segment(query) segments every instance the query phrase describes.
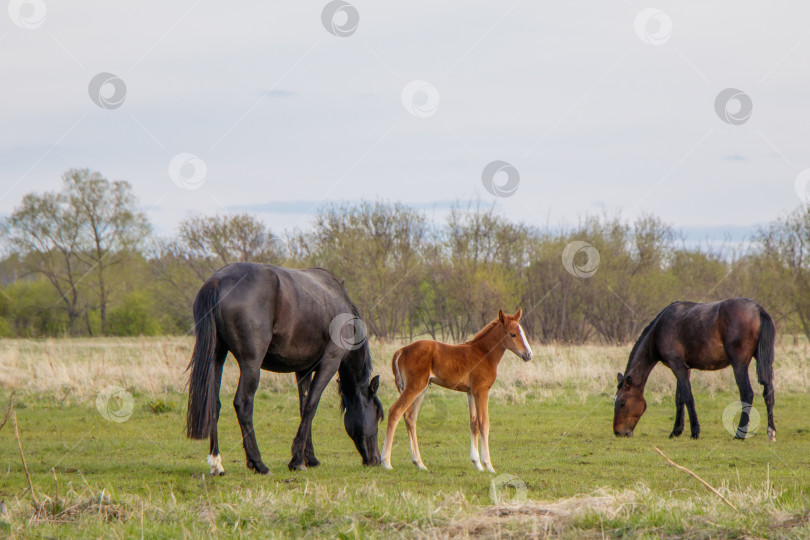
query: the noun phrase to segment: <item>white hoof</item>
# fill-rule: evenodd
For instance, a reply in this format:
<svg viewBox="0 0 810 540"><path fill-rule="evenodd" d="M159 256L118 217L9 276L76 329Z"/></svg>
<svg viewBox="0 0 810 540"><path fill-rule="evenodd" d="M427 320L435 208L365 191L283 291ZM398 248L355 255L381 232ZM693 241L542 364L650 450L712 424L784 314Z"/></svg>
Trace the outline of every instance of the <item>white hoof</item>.
<svg viewBox="0 0 810 540"><path fill-rule="evenodd" d="M484 470L482 466L479 462L475 461L472 461L472 462L478 471L482 471Z"/></svg>
<svg viewBox="0 0 810 540"><path fill-rule="evenodd" d="M776 441L776 431L770 428L768 428L767 432L769 441Z"/></svg>
<svg viewBox="0 0 810 540"><path fill-rule="evenodd" d="M216 455L208 455L207 462L211 469L210 474L216 476L224 475L225 471L222 465L221 453Z"/></svg>
<svg viewBox="0 0 810 540"><path fill-rule="evenodd" d="M427 467L422 463L415 463L415 465L419 468L417 469L423 470L427 470Z"/></svg>
<svg viewBox="0 0 810 540"><path fill-rule="evenodd" d="M392 470L393 468L390 463L384 460L383 460L381 464L382 468L388 470Z"/></svg>
<svg viewBox="0 0 810 540"><path fill-rule="evenodd" d="M496 472L494 468L490 465L492 464L487 464L485 465L486 471L487 471L491 473L495 473Z"/></svg>

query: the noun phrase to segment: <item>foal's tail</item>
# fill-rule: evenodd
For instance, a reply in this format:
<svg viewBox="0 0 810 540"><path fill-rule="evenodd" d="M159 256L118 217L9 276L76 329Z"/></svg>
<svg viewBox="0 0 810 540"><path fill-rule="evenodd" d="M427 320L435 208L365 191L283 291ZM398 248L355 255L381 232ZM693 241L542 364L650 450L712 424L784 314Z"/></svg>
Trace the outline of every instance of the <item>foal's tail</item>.
<svg viewBox="0 0 810 540"><path fill-rule="evenodd" d="M186 436L192 439L204 439L209 437L215 419L216 397L214 375L214 359L217 346L217 335L215 318L219 305L220 296L219 283L215 280L208 279L203 285L195 298L193 306L196 340L191 359L188 367L191 371L189 378L189 394L186 424Z"/></svg>
<svg viewBox="0 0 810 540"><path fill-rule="evenodd" d="M773 372L774 350L776 329L773 321L771 317L765 310L760 307L760 317L761 323L760 332L756 354L757 364L756 368L758 380L760 384L772 384L773 380Z"/></svg>
<svg viewBox="0 0 810 540"><path fill-rule="evenodd" d="M398 349L394 354L392 361L392 371L394 375L396 387L400 393L404 390L405 384L400 372L398 365L399 359L402 353L402 349Z"/></svg>

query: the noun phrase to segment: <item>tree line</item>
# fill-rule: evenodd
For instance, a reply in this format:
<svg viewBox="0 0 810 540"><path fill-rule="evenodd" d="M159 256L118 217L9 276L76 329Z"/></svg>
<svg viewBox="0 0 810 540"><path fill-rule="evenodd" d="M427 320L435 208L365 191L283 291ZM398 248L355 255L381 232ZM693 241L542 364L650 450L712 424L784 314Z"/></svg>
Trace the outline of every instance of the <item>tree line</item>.
<svg viewBox="0 0 810 540"><path fill-rule="evenodd" d="M4 255L0 263L0 337L186 334L192 329L191 304L200 285L212 272L230 262L247 261L297 267L321 266L339 277L360 309L370 334L381 339L423 336L452 340L467 338L495 316L498 309L524 308L523 326L535 341L623 343L631 341L655 314L674 300L710 301L733 296L748 296L763 305L776 319L782 333L810 336L810 208L804 205L760 228L746 246L688 246L674 229L655 216L645 215L631 222L610 214L587 216L574 226L537 228L505 218L493 207L480 202L456 204L443 224L430 223L424 213L398 203L372 202L327 205L317 212L309 228L275 234L252 214L198 215L182 219L172 237L156 237L128 182L112 181L89 169L71 169L64 174L60 191L27 194L0 226Z"/></svg>

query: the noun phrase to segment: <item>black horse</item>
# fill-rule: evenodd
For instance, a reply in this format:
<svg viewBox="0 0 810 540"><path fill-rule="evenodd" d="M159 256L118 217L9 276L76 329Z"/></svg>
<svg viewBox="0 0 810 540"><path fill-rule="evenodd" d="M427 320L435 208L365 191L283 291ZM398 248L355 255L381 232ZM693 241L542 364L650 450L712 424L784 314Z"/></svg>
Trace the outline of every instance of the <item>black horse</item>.
<svg viewBox="0 0 810 540"><path fill-rule="evenodd" d="M196 341L190 364L187 436L193 439L211 438L208 460L213 475L224 474L217 439L217 423L221 406L219 396L223 365L228 352L233 353L241 372L233 403L241 429L248 468L263 475L270 472L261 459L252 424L254 396L259 383L261 369L296 374L301 422L292 445L292 458L288 465L290 470L301 470L320 464L314 455L311 427L322 393L334 375L338 373L345 429L353 441L365 465L379 465L380 457L377 442L378 423L383 417L383 408L376 395L379 385L379 375L370 380L371 358L359 314L343 287L331 272L317 268L297 270L262 264L236 263L224 267L209 277L198 292L193 305L196 334Z"/></svg>
<svg viewBox="0 0 810 540"><path fill-rule="evenodd" d="M712 303L676 302L663 309L642 332L632 350L624 375L618 373L618 388L615 401L613 428L616 436L631 436L636 425L646 408L643 393L649 374L659 361L671 369L677 380L676 397L676 420L670 437L680 436L684 428L684 406L688 409L692 438L698 438L700 430L690 383L690 369L716 370L732 366L743 406L740 421L735 437L744 439L747 433L750 407L755 396L747 373L752 356L757 358L756 370L758 381L764 386L763 395L767 410L769 440L775 440L776 432L773 419L774 394L773 371L775 328L772 318L761 306L746 298L734 298Z"/></svg>

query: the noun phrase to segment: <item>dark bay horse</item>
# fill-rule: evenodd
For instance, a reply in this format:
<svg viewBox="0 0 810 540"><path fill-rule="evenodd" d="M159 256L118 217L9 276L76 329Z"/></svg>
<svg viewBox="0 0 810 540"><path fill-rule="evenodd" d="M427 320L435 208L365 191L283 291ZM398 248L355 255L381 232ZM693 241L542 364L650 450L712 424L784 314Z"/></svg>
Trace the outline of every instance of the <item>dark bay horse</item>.
<svg viewBox="0 0 810 540"><path fill-rule="evenodd" d="M756 372L759 383L764 386L763 395L767 409L769 441L775 440L776 434L773 418L774 395L773 372L775 325L767 312L753 301L745 298L734 298L711 303L675 302L660 312L642 332L632 350L624 375L618 373L618 388L615 400L613 428L616 436L631 436L636 425L646 408L643 391L651 370L659 361L671 369L677 380L676 397L676 420L670 437L680 436L684 428L684 405L688 410L692 438L698 438L700 430L690 383L690 369L716 370L732 366L743 406L735 438L746 438L750 408L754 395L747 370L753 356L757 359Z"/></svg>
<svg viewBox="0 0 810 540"><path fill-rule="evenodd" d="M193 307L196 333L196 341L190 364L187 436L193 439L211 438L208 460L212 474L224 474L218 445L217 430L220 408L219 394L223 365L229 351L235 358L241 371L233 403L241 429L248 469L266 475L269 471L262 461L253 429L253 404L262 369L277 372L296 373L301 421L292 445L292 458L288 465L290 470L318 466L312 443L311 427L322 393L333 376L338 373L345 429L353 441L365 465L379 465L379 453L377 445L378 422L383 418L383 408L376 396L379 385L379 375L370 380L371 358L358 312L340 283L330 272L317 268L297 270L262 264L236 263L223 267L208 278L196 296Z"/></svg>
<svg viewBox="0 0 810 540"><path fill-rule="evenodd" d="M533 354L519 321L523 312L519 308L515 315L508 315L499 310L498 318L489 323L469 341L458 345L451 345L430 340L420 340L396 351L392 360L392 369L400 396L390 409L386 435L382 453L383 468L391 469L391 453L395 429L403 414L408 432L412 462L420 469L426 469L421 459L418 446L416 428L418 412L430 382L446 388L467 393L470 416L471 444L470 458L477 469L495 472L492 466L489 451L489 426L488 403L489 390L497 378L497 368L507 348L526 361L531 360ZM478 443L481 434L481 452L479 460Z"/></svg>

